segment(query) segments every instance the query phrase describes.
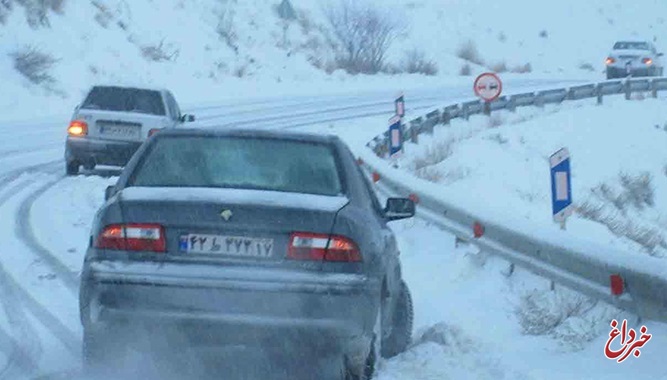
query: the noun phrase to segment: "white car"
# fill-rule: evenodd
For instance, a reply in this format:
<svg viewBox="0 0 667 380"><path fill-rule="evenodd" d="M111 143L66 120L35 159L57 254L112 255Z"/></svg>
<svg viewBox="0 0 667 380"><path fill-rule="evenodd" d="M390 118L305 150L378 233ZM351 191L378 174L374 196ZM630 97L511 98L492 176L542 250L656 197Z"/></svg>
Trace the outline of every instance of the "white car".
<svg viewBox="0 0 667 380"><path fill-rule="evenodd" d="M152 134L160 129L175 127L185 122L194 121L194 115L183 115L171 91L163 89L97 85L92 87L82 103L76 107L68 129L65 153L67 175L77 175L81 165L89 171L99 164L104 165L124 166L143 142Z"/></svg>
<svg viewBox="0 0 667 380"><path fill-rule="evenodd" d="M606 60L606 71L607 79L622 78L629 76L662 76L663 72L662 53L658 52L655 47L651 42L643 41L619 41L614 44L613 49Z"/></svg>

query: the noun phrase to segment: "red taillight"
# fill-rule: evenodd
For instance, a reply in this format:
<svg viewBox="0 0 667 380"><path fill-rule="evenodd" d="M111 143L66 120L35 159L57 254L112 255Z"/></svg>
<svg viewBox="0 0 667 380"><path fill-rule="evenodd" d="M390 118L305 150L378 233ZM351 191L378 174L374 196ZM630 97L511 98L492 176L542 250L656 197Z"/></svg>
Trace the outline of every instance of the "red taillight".
<svg viewBox="0 0 667 380"><path fill-rule="evenodd" d="M69 135L74 136L82 136L87 135L88 131L88 126L86 122L81 120L75 120L70 122L70 124L67 131Z"/></svg>
<svg viewBox="0 0 667 380"><path fill-rule="evenodd" d="M166 252L166 241L163 227L158 224L124 224L126 225L113 224L105 227L96 240L94 244L96 248L116 250L135 251Z"/></svg>
<svg viewBox="0 0 667 380"><path fill-rule="evenodd" d="M149 130L148 135L149 137L160 131L162 129L156 128L154 128Z"/></svg>
<svg viewBox="0 0 667 380"><path fill-rule="evenodd" d="M299 232L291 233L289 244L287 258L297 260L331 261L338 262L361 262L361 255L357 246L351 239L342 236Z"/></svg>
<svg viewBox="0 0 667 380"><path fill-rule="evenodd" d="M615 63L616 60L614 58L610 57L606 58L605 64L606 63L608 65Z"/></svg>
<svg viewBox="0 0 667 380"><path fill-rule="evenodd" d="M649 65L651 65L653 62L654 61L650 58L645 58L642 60L644 64Z"/></svg>

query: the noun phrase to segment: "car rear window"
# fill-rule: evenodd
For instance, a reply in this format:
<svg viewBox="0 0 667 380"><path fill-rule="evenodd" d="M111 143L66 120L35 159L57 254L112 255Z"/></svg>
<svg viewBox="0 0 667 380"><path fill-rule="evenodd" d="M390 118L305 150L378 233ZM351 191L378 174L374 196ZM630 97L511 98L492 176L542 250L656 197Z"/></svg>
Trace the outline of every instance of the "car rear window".
<svg viewBox="0 0 667 380"><path fill-rule="evenodd" d="M100 87L93 88L84 101L81 107L83 109L96 109L112 111L134 112L161 116L165 115L165 108L160 93L157 91L142 89L114 87Z"/></svg>
<svg viewBox="0 0 667 380"><path fill-rule="evenodd" d="M621 50L650 50L648 43L642 42L618 42L614 45L614 49Z"/></svg>
<svg viewBox="0 0 667 380"><path fill-rule="evenodd" d="M130 179L129 186L168 187L204 187L254 189L327 195L340 195L343 189L334 148L330 145L278 139L235 137L216 137L166 136L156 140L151 148L146 151L145 156Z"/></svg>

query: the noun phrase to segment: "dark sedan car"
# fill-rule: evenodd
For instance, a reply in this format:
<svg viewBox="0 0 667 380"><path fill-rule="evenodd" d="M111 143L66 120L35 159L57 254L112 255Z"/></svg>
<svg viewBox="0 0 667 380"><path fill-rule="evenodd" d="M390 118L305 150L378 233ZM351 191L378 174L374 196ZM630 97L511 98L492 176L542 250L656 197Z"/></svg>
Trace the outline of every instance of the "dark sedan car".
<svg viewBox="0 0 667 380"><path fill-rule="evenodd" d="M117 362L128 349L147 341L152 351L165 344L158 357L181 352L187 347L251 344L290 352L296 358L306 354L333 353L341 364L341 378L362 379L371 376L377 352L388 358L406 349L412 330L412 305L409 292L402 279L398 247L387 222L413 216L416 208L411 199L391 198L381 207L369 182L346 145L338 137L266 131L183 129L160 131L143 144L124 169L116 185L107 189L106 202L95 217L82 273L79 310L84 328L84 362L90 369Z"/></svg>

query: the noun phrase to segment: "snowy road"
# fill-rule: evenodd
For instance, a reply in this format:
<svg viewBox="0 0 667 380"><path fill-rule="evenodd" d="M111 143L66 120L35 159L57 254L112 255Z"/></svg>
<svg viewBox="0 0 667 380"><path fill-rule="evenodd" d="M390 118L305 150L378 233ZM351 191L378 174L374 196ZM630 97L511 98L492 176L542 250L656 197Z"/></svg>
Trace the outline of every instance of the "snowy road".
<svg viewBox="0 0 667 380"><path fill-rule="evenodd" d="M0 220L4 221L0 236L3 246L0 254L0 379L34 378L51 374L67 374L78 369L81 335L77 299L78 273L88 240L89 225L96 210L102 204L104 188L115 181L114 171L64 178L63 148L65 126L68 120L66 114L62 119L18 124L0 123L0 138L11 143L0 145ZM402 246L405 275L414 295L416 308L415 333L416 344L410 351L392 360L380 363L378 379L513 378L569 378L579 370L594 379L602 367L604 373L622 378L631 373L647 374L654 378L667 375L658 369L648 372L638 361L616 368L601 355L606 327L599 325L612 310L602 305L592 305L569 330L559 335L585 341L584 351L574 352L569 342L563 352L559 339L547 336L523 336L514 311L525 293L535 291L549 299L547 282L524 273L505 277L506 263L474 253L471 247L455 247L453 237L420 220L396 223L395 228ZM236 102L190 108L203 125L234 126L277 129L290 127L305 130L336 132L356 148L380 132L393 109L392 94L347 95ZM469 87L437 88L405 93L409 113L414 116L457 100L469 98ZM667 343L667 329L660 325L647 324L648 328L663 332L641 356L646 362L657 359L660 345ZM525 81L507 84L511 93L559 85L553 83ZM521 357L532 353L539 365L535 369ZM562 376L548 372L567 365L572 368ZM519 340L515 345L503 346L510 340Z"/></svg>

